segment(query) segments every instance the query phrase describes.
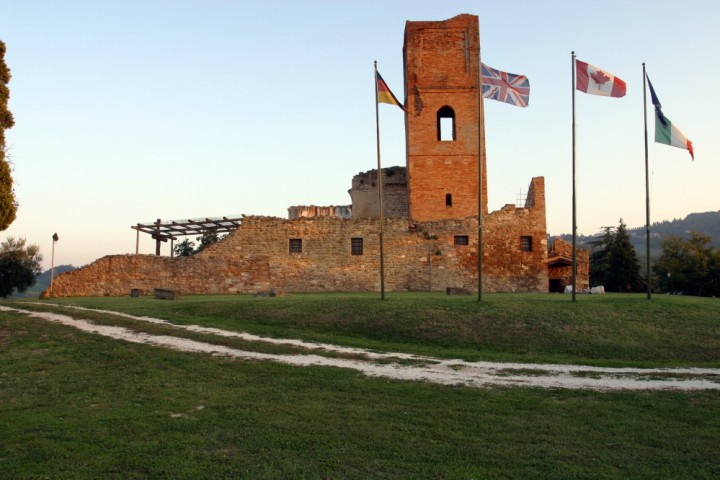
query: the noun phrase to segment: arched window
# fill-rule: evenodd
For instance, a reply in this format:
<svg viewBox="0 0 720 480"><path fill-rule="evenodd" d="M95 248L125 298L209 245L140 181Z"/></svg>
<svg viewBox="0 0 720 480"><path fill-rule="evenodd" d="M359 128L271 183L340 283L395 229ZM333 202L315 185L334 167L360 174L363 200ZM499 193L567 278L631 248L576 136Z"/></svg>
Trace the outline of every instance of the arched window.
<svg viewBox="0 0 720 480"><path fill-rule="evenodd" d="M437 132L439 141L453 141L456 139L455 124L455 112L450 106L443 106L437 113Z"/></svg>

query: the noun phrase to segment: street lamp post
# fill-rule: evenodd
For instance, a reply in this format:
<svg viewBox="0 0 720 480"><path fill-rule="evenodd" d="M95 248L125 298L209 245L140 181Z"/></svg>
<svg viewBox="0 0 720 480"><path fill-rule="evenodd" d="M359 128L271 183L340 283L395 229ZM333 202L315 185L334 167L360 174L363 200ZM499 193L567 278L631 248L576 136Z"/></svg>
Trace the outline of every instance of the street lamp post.
<svg viewBox="0 0 720 480"><path fill-rule="evenodd" d="M49 291L50 289L50 295L52 295L53 288L54 268L54 256L55 244L59 239L57 233L54 233L52 237L53 243L52 249L51 266L51 273L50 286Z"/></svg>

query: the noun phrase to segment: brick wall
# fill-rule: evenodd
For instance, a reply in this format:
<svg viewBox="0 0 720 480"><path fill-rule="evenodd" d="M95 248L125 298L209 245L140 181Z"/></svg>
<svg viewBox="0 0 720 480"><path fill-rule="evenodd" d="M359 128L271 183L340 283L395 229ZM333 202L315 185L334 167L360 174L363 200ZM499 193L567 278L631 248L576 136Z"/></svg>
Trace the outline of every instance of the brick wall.
<svg viewBox="0 0 720 480"><path fill-rule="evenodd" d="M404 56L406 104L407 157L410 217L419 221L476 216L478 209L478 133L479 26L478 17L473 15L461 15L445 21L423 22L406 22ZM454 114L455 140L443 141L438 138L438 112L449 106ZM482 212L487 215L487 188L486 175L482 177ZM483 143L483 170L486 171L485 147Z"/></svg>
<svg viewBox="0 0 720 480"><path fill-rule="evenodd" d="M168 288L196 294L229 293L251 293L272 288L293 292L312 291L380 291L378 221L371 219L348 220L335 217L318 217L289 220L272 217L244 217L242 226L223 240L194 256L173 258L144 255L120 255L104 257L87 266L58 276L53 283L53 296L79 296L128 295L131 289L139 289L149 293L155 288ZM395 218L387 219L384 238L386 285L387 291L426 290L441 291L448 287L475 289L477 285L478 226L475 216L462 219L418 222ZM483 218L483 289L489 292L546 292L548 288L547 257L544 207L522 208L510 205ZM351 255L351 238L362 238L363 255ZM524 252L520 249L522 235L532 237L532 251ZM290 239L302 240L302 253L290 253ZM539 193L543 188L543 178L534 178L532 186ZM455 236L467 237L467 245L455 245Z"/></svg>
<svg viewBox="0 0 720 480"><path fill-rule="evenodd" d="M560 292L564 291L565 286L572 285L572 245L560 238L555 238L548 256L548 272L551 291ZM576 279L577 291L580 292L590 287L589 281L590 253L588 249L577 249L576 254Z"/></svg>

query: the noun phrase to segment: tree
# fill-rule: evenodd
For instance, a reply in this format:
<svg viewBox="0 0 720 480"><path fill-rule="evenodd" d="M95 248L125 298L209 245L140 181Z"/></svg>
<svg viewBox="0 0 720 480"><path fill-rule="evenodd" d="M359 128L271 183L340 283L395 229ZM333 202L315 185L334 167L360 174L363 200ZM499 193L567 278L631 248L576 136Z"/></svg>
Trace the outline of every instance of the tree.
<svg viewBox="0 0 720 480"><path fill-rule="evenodd" d="M590 258L590 281L593 286L603 285L607 291L616 292L633 292L642 290L642 283L639 273L640 267L625 224L621 218L617 228L605 227L603 236L594 245L595 249Z"/></svg>
<svg viewBox="0 0 720 480"><path fill-rule="evenodd" d="M214 231L210 230L203 233L202 237L197 237L197 240L200 242L198 247L194 253L198 253L202 251L207 247L211 245L216 243L225 238L225 236L220 236Z"/></svg>
<svg viewBox="0 0 720 480"><path fill-rule="evenodd" d="M678 292L691 295L704 296L720 296L720 250L709 245L712 240L708 235L691 231L690 238L686 240L676 236L669 236L661 242L662 253L653 267L657 280L658 288L662 291L672 293Z"/></svg>
<svg viewBox="0 0 720 480"><path fill-rule="evenodd" d="M42 272L41 264L43 257L38 246L34 244L26 246L26 240L22 238L16 240L14 237L9 237L0 244L0 297L4 298L13 294L15 290L23 292L34 284L37 276Z"/></svg>
<svg viewBox="0 0 720 480"><path fill-rule="evenodd" d="M174 246L174 256L190 256L199 253L209 246L223 240L226 236L219 236L216 231L208 230L195 239L200 243L196 249L195 246L195 242L188 239L186 239Z"/></svg>
<svg viewBox="0 0 720 480"><path fill-rule="evenodd" d="M188 239L186 239L180 242L174 246L174 252L175 256L192 256L194 253L194 243Z"/></svg>
<svg viewBox="0 0 720 480"><path fill-rule="evenodd" d="M8 110L9 90L7 86L11 77L9 68L7 66L4 59L6 48L4 43L0 40L0 231L6 230L16 217L17 205L13 189L13 185L10 166L6 158L5 130L11 128L14 124L12 113Z"/></svg>

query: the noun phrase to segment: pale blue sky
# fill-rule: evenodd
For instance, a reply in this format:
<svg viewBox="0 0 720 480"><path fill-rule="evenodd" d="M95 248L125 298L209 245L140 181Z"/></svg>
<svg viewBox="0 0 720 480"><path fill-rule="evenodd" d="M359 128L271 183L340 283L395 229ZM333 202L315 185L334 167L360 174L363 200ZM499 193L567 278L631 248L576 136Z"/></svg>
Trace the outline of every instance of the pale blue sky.
<svg viewBox="0 0 720 480"><path fill-rule="evenodd" d="M693 163L686 151L650 142L652 221L683 217L691 212L719 210L720 148L717 117L720 101L717 92L720 3L705 0L675 1L426 1L422 0L310 1L72 1L0 0L0 37L7 45L6 61L12 71L10 106L17 124L7 135L20 209L17 220L0 238L13 235L41 245L49 268L53 232L59 233L55 264L83 265L107 254L134 253L136 234L130 227L138 222L240 214L286 216L288 205L348 205L352 175L376 167L373 60L396 95L402 99L402 45L405 20L443 20L464 12L480 16L482 61L495 68L528 76L532 85L529 109L486 100L486 123L490 209L495 211L526 190L532 176L545 176L549 234L571 231L571 53L627 81L629 93L622 100L577 94L578 148L578 232L589 235L622 219L632 228L645 222L642 67L644 61L667 116L693 141L697 155ZM381 105L382 166L405 164L403 114L393 106ZM154 242L141 235L141 254L154 252ZM648 110L652 141L653 114Z"/></svg>

